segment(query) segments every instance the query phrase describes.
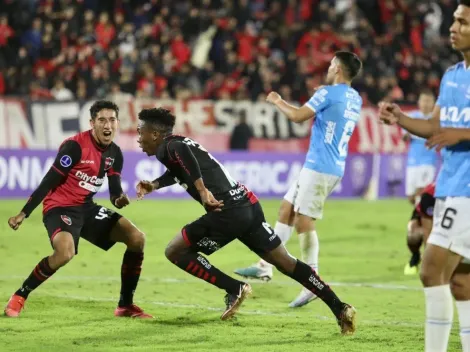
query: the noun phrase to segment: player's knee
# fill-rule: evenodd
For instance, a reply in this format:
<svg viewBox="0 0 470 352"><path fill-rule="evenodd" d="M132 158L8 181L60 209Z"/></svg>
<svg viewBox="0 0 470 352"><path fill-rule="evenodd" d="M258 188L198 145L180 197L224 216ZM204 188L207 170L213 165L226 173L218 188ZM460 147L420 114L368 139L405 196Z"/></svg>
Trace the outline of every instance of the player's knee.
<svg viewBox="0 0 470 352"><path fill-rule="evenodd" d="M450 282L450 286L453 297L458 301L466 301L470 300L470 285L467 283L468 281L467 275L462 276L458 275L454 275L451 280Z"/></svg>
<svg viewBox="0 0 470 352"><path fill-rule="evenodd" d="M174 262L176 261L178 256L178 252L174 246L170 244L165 248L165 255L168 260L172 262Z"/></svg>
<svg viewBox="0 0 470 352"><path fill-rule="evenodd" d="M435 286L440 284L440 276L439 271L435 270L427 265L423 264L420 270L420 279L424 287L430 287Z"/></svg>
<svg viewBox="0 0 470 352"><path fill-rule="evenodd" d="M137 229L135 229L129 237L129 241L127 244L128 248L133 250L134 251L143 252L145 246L146 238L145 234L141 231Z"/></svg>
<svg viewBox="0 0 470 352"><path fill-rule="evenodd" d="M65 265L72 260L75 255L75 248L70 246L54 252L55 256L54 254L55 260L55 265L53 266L60 267L61 267Z"/></svg>
<svg viewBox="0 0 470 352"><path fill-rule="evenodd" d="M299 214L295 217L294 226L298 234L299 234L316 230L315 229L315 222L313 218L303 215Z"/></svg>

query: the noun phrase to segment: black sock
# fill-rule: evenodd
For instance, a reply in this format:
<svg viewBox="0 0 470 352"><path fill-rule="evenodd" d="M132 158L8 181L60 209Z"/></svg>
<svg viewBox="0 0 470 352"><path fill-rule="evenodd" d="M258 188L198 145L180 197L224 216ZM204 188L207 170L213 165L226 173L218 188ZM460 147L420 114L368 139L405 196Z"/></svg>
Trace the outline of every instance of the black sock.
<svg viewBox="0 0 470 352"><path fill-rule="evenodd" d="M122 263L121 272L121 284L120 299L118 305L120 307L124 307L133 304L133 298L140 276L142 264L144 256L143 252L132 252L127 249L124 254Z"/></svg>
<svg viewBox="0 0 470 352"><path fill-rule="evenodd" d="M409 264L411 267L414 266L418 265L420 261L420 250L423 240L422 238L421 238L417 240L408 235L407 240L407 244L409 249L412 254Z"/></svg>
<svg viewBox="0 0 470 352"><path fill-rule="evenodd" d="M173 263L180 268L188 273L205 281L221 289L226 290L227 293L231 293L238 294L240 287L244 283L230 277L209 263L209 261L203 256L194 252L187 252L187 253L180 255Z"/></svg>
<svg viewBox="0 0 470 352"><path fill-rule="evenodd" d="M344 303L340 300L327 284L323 281L321 279L315 271L308 265L304 263L299 260L298 259L293 273L289 275L292 278L301 284L306 288L316 295L325 302L338 319L344 307Z"/></svg>
<svg viewBox="0 0 470 352"><path fill-rule="evenodd" d="M51 276L57 271L52 269L51 269L48 262L48 257L45 257L39 262L29 276L23 283L21 287L14 293L26 299L30 293Z"/></svg>
<svg viewBox="0 0 470 352"><path fill-rule="evenodd" d="M409 262L410 267L412 267L417 266L420 262L420 254L419 252L417 253L413 253Z"/></svg>

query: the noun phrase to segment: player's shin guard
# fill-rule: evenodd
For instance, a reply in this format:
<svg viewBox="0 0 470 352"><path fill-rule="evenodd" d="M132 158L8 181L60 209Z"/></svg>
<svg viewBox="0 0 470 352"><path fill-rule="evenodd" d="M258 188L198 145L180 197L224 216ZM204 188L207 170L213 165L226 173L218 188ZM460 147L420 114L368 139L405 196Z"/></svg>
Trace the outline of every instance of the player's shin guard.
<svg viewBox="0 0 470 352"><path fill-rule="evenodd" d="M288 275L292 278L301 284L316 295L325 302L332 311L337 318L340 317L342 312L345 305L336 295L331 289L318 275L310 266L304 263L299 260L298 259L293 273Z"/></svg>
<svg viewBox="0 0 470 352"><path fill-rule="evenodd" d="M26 299L30 293L51 276L57 271L52 269L51 269L48 261L48 257L45 257L39 262L29 276L24 282L20 288L14 293L17 295L22 297Z"/></svg>
<svg viewBox="0 0 470 352"><path fill-rule="evenodd" d="M448 342L453 320L453 301L449 284L440 286L430 287L424 287L426 306L425 346L425 352L443 352L447 351Z"/></svg>
<svg viewBox="0 0 470 352"><path fill-rule="evenodd" d="M235 279L234 279L222 272L211 264L204 256L194 252L188 252L180 255L177 259L173 260L173 263L180 268L188 273L205 281L221 289L226 290L227 293L233 293L237 294L244 283Z"/></svg>
<svg viewBox="0 0 470 352"><path fill-rule="evenodd" d="M139 252L134 252L127 250L124 254L121 269L121 285L120 298L118 306L121 307L125 307L133 304L133 298L140 276L144 254L145 253Z"/></svg>
<svg viewBox="0 0 470 352"><path fill-rule="evenodd" d="M460 333L462 348L463 351L466 352L470 351L470 300L465 301L456 301L456 305L459 317L460 329Z"/></svg>

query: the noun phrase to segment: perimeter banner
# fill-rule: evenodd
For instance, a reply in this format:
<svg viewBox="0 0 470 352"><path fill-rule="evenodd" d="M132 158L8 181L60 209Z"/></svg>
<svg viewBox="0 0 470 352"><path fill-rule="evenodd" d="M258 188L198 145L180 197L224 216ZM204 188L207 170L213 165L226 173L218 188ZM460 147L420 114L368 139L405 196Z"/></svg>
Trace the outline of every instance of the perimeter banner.
<svg viewBox="0 0 470 352"><path fill-rule="evenodd" d="M213 153L235 179L244 184L260 197L265 198L282 198L292 183L296 180L304 161L304 154L281 153L248 153L244 152L232 153ZM378 197L404 196L404 179L406 163L406 156L401 154L384 155L360 154L354 153L348 156L346 170L343 180L333 192L332 197L349 198L361 198L369 188L371 182L378 182ZM0 149L0 198L27 198L38 185L53 162L55 155L55 151L45 150L14 150ZM135 197L135 186L139 180L154 180L166 170L155 158L151 158L140 152L124 152L124 168L122 174L122 181L124 189L130 197ZM151 194L150 198L184 198L188 197L183 188L178 185L174 185ZM97 197L108 197L107 180L102 186Z"/></svg>

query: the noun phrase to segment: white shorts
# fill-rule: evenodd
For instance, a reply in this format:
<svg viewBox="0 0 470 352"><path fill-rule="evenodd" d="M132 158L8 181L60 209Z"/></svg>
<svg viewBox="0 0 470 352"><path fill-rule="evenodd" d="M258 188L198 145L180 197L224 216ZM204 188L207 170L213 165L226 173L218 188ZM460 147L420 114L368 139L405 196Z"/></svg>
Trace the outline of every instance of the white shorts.
<svg viewBox="0 0 470 352"><path fill-rule="evenodd" d="M413 166L407 167L406 172L406 196L413 196L418 188L423 188L434 181L436 169L433 165L422 165L418 166Z"/></svg>
<svg viewBox="0 0 470 352"><path fill-rule="evenodd" d="M470 263L470 218L469 214L470 206L470 197L448 197L446 198L437 198L434 209L433 222L433 227L427 243L430 243L443 248L449 249L450 251L460 255L464 258L463 262Z"/></svg>
<svg viewBox="0 0 470 352"><path fill-rule="evenodd" d="M341 177L319 173L313 170L305 168L302 168L299 176L296 182L293 183L284 197L285 200L292 204L293 204L295 212L317 219L322 219L324 204L326 199L337 185L341 182Z"/></svg>

